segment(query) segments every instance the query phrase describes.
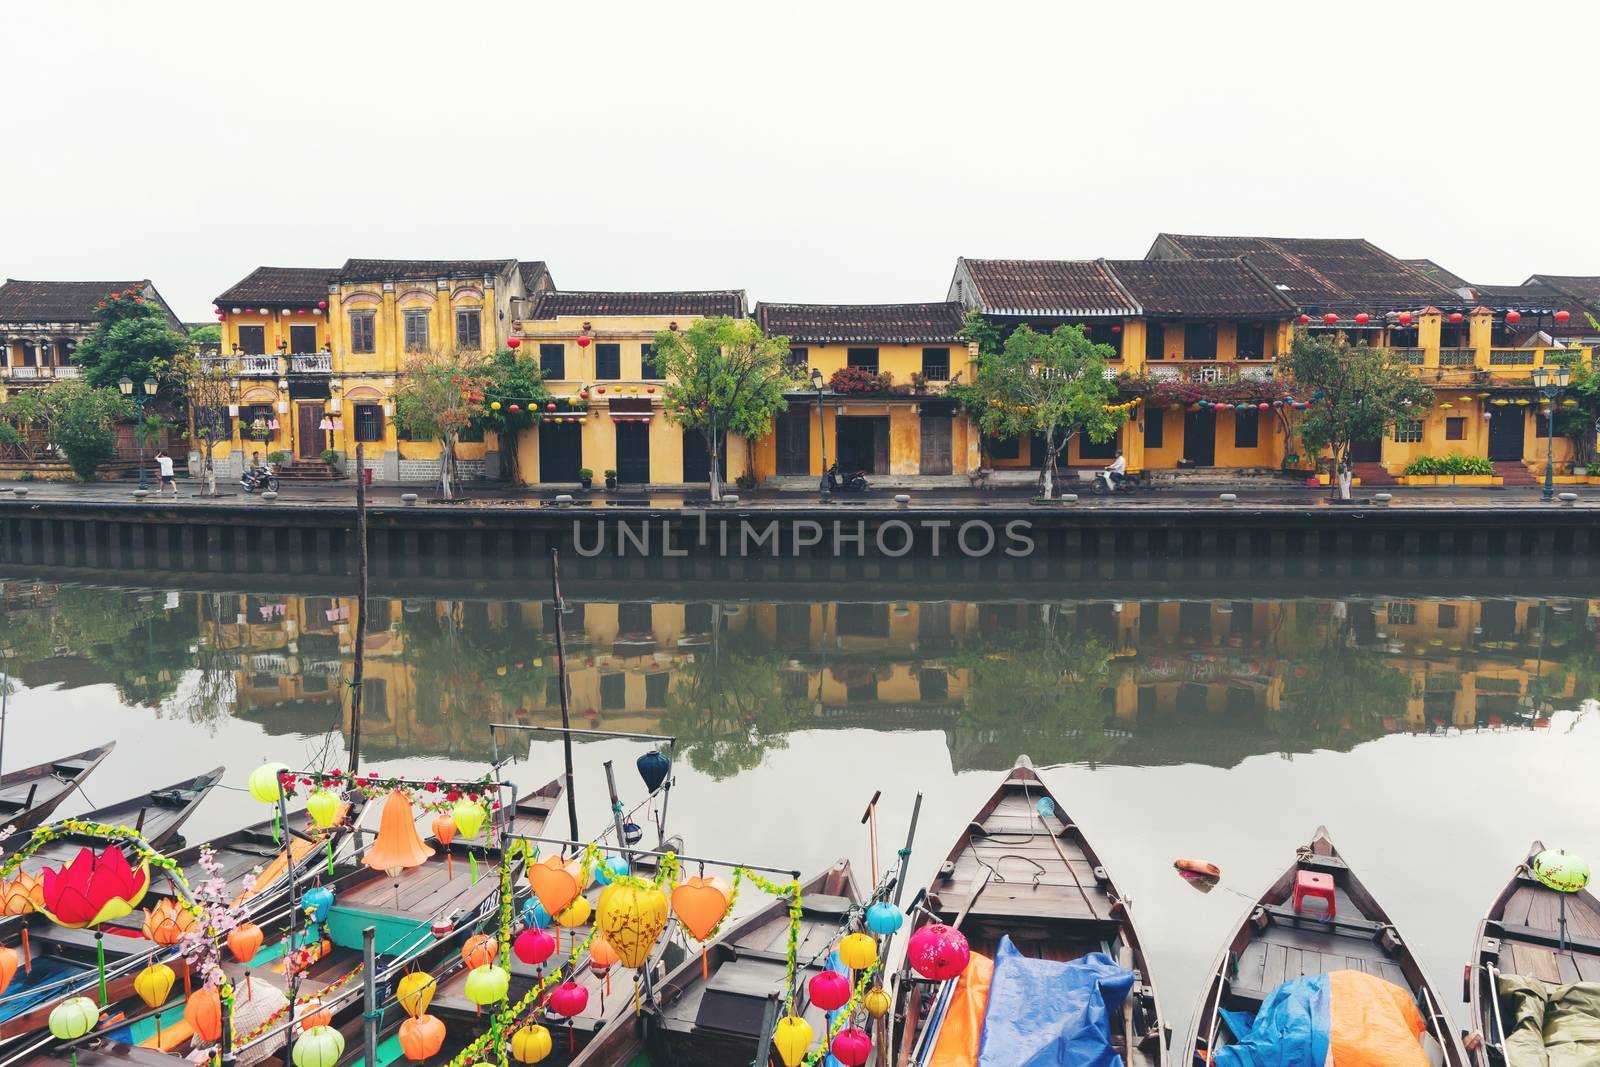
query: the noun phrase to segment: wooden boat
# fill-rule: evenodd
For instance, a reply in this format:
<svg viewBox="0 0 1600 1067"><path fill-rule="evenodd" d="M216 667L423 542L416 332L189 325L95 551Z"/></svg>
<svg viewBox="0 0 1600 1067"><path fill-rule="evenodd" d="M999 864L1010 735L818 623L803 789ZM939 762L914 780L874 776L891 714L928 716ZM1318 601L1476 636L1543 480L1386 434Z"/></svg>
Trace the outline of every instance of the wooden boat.
<svg viewBox="0 0 1600 1067"><path fill-rule="evenodd" d="M205 773L86 813L79 817L86 821L112 826L127 826L139 832L151 847L163 851L174 842L183 845L179 830L225 772L225 768L220 766ZM106 844L102 839L84 834L69 834L41 846L23 863L23 869L33 873L45 868L71 862L84 847L100 850Z"/></svg>
<svg viewBox="0 0 1600 1067"><path fill-rule="evenodd" d="M965 827L923 894L923 908L915 911L911 931L936 920L960 928L974 952L992 956L1004 935L1026 956L1066 961L1100 951L1136 974L1119 1017L1112 1018L1113 1045L1127 1067L1154 1067L1168 1063L1166 1034L1149 965L1125 899L1076 824L1050 793L1026 756L1022 756ZM906 968L897 980L897 1062L905 1063L916 1046L942 984L922 979Z"/></svg>
<svg viewBox="0 0 1600 1067"><path fill-rule="evenodd" d="M1443 1064L1464 1067L1466 1061L1443 1002L1428 981L1414 955L1385 912L1337 852L1325 828L1318 828L1309 845L1301 847L1294 864L1264 892L1223 950L1195 1013L1186 1062L1201 1064L1232 1039L1218 1009L1254 1013L1277 986L1293 978L1345 970L1359 970L1410 991ZM1292 896L1299 871L1320 872L1334 878L1335 918L1326 919L1318 903L1299 913L1292 908Z"/></svg>
<svg viewBox="0 0 1600 1067"><path fill-rule="evenodd" d="M106 758L115 746L114 742L0 776L0 826L14 826L18 832L30 830L43 823L64 800L68 794Z"/></svg>
<svg viewBox="0 0 1600 1067"><path fill-rule="evenodd" d="M1588 891L1566 894L1545 886L1531 874L1532 859L1546 848L1535 840L1525 861L1519 864L1480 925L1473 958L1468 967L1466 992L1474 1033L1467 1043L1477 1067L1504 1067L1504 1034L1496 981L1499 974L1514 974L1554 984L1600 981L1600 900ZM1562 930L1562 898L1565 898L1565 935Z"/></svg>
<svg viewBox="0 0 1600 1067"><path fill-rule="evenodd" d="M761 1044L768 1006L782 991L787 970L789 919L787 900L776 900L739 922L706 949L704 971L699 952L693 953L655 985L653 1002L643 1005L637 1017L630 1009L615 1016L570 1062L573 1067L624 1067L646 1054L651 1062L704 1065L764 1063ZM852 909L862 904L848 861L842 861L802 885L802 912L796 983L803 1004L806 985L826 964L820 957L835 940ZM803 1012L816 1033L825 1033L824 1012L808 1005Z"/></svg>

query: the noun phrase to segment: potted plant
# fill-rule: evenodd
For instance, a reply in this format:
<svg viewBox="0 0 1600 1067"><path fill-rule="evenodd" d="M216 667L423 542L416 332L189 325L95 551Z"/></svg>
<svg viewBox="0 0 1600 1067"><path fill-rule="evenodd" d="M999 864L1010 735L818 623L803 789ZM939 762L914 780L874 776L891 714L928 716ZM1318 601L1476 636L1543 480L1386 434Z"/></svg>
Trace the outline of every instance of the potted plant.
<svg viewBox="0 0 1600 1067"><path fill-rule="evenodd" d="M343 454L332 449L325 449L320 456L321 461L336 473L341 472L342 462L344 458Z"/></svg>
<svg viewBox="0 0 1600 1067"><path fill-rule="evenodd" d="M615 489L617 486L617 471L610 469L604 471L605 484L607 489Z"/></svg>
<svg viewBox="0 0 1600 1067"><path fill-rule="evenodd" d="M281 467L289 460L289 453L285 450L276 450L268 453L266 459L269 464L275 467Z"/></svg>
<svg viewBox="0 0 1600 1067"><path fill-rule="evenodd" d="M583 489L587 490L591 488L594 474L592 470L588 468L581 468L578 472L578 479L580 484Z"/></svg>
<svg viewBox="0 0 1600 1067"><path fill-rule="evenodd" d="M927 384L925 376L922 373L913 371L910 377L913 393L920 395L925 393Z"/></svg>

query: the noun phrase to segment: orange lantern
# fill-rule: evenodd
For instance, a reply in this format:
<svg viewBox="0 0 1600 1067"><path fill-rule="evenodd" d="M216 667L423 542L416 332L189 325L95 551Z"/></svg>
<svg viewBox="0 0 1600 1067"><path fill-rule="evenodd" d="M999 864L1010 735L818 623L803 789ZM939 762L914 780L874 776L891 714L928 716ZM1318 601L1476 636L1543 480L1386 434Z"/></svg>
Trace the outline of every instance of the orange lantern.
<svg viewBox="0 0 1600 1067"><path fill-rule="evenodd" d="M432 831L436 839L441 845L448 846L456 835L456 828L453 818L448 814L439 814L434 817L431 824Z"/></svg>
<svg viewBox="0 0 1600 1067"><path fill-rule="evenodd" d="M403 1053L409 1060L422 1061L438 1053L442 1047L446 1034L446 1027L439 1018L430 1014L421 1014L402 1023L399 1029L399 1039Z"/></svg>
<svg viewBox="0 0 1600 1067"><path fill-rule="evenodd" d="M11 982L20 964L20 958L17 952L9 947L0 947L0 993L4 992Z"/></svg>
<svg viewBox="0 0 1600 1067"><path fill-rule="evenodd" d="M229 932L227 939L230 951L241 964L249 964L263 942L263 933L258 925L246 922Z"/></svg>
<svg viewBox="0 0 1600 1067"><path fill-rule="evenodd" d="M728 912L732 887L720 878L692 876L683 880L673 891L671 898L673 911L687 932L698 941L705 941L716 929Z"/></svg>
<svg viewBox="0 0 1600 1067"><path fill-rule="evenodd" d="M15 877L0 884L0 910L6 915L22 915L31 913L43 905L42 885L37 878L25 872L19 872Z"/></svg>
<svg viewBox="0 0 1600 1067"><path fill-rule="evenodd" d="M320 1026L330 1026L332 1021L332 1012L330 1008L324 1007L321 1001L313 998L307 1000L298 1006L296 1024L301 1032Z"/></svg>
<svg viewBox="0 0 1600 1067"><path fill-rule="evenodd" d="M194 924L195 918L193 914L181 908L174 900L169 898L160 900L153 909L146 909L142 929L144 936L159 945L170 946L177 944L187 930Z"/></svg>
<svg viewBox="0 0 1600 1067"><path fill-rule="evenodd" d="M421 865L433 855L433 849L423 843L417 831L410 800L403 792L394 789L385 800L378 835L363 857L363 864L397 877L403 870Z"/></svg>
<svg viewBox="0 0 1600 1067"><path fill-rule="evenodd" d="M553 916L565 909L579 894L581 865L578 858L567 860L558 855L552 855L541 861L528 865L528 879L533 892L538 898L546 913Z"/></svg>
<svg viewBox="0 0 1600 1067"><path fill-rule="evenodd" d="M620 962L620 955L605 937L597 935L590 944L590 962L591 970L596 976L605 978L605 993L610 994L610 969Z"/></svg>
<svg viewBox="0 0 1600 1067"><path fill-rule="evenodd" d="M498 941L489 935L481 934L468 939L461 952L462 960L470 970L493 963L498 954Z"/></svg>
<svg viewBox="0 0 1600 1067"><path fill-rule="evenodd" d="M222 1031L222 1011L220 994L214 986L206 985L190 994L185 1004L184 1018L203 1045L210 1045L219 1041Z"/></svg>

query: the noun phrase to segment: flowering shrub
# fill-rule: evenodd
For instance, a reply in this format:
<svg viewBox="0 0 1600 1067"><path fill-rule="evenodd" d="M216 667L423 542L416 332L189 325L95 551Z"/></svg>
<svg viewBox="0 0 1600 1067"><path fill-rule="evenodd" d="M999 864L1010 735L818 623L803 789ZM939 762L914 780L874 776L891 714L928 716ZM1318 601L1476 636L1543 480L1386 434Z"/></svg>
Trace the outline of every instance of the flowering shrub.
<svg viewBox="0 0 1600 1067"><path fill-rule="evenodd" d="M828 387L830 391L843 394L863 394L888 392L892 385L892 375L888 372L875 373L864 368L847 366L835 372L829 380Z"/></svg>

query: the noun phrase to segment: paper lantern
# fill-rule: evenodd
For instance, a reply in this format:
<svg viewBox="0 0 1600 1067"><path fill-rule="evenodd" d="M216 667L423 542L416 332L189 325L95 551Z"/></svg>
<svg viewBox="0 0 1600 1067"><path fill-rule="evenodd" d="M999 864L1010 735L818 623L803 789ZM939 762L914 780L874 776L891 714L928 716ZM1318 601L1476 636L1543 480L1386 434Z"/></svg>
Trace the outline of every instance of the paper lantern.
<svg viewBox="0 0 1600 1067"><path fill-rule="evenodd" d="M1448 317L1448 321L1453 324L1458 324L1462 322L1464 317L1461 312L1451 312Z"/></svg>
<svg viewBox="0 0 1600 1067"><path fill-rule="evenodd" d="M556 411L556 406L553 402L546 405L546 410L552 413Z"/></svg>
<svg viewBox="0 0 1600 1067"><path fill-rule="evenodd" d="M340 812L340 798L331 790L319 789L309 795L305 809L315 825L324 830L329 828L338 820Z"/></svg>
<svg viewBox="0 0 1600 1067"><path fill-rule="evenodd" d="M321 1000L312 998L297 1006L295 1024L298 1032L302 1033L317 1027L332 1025L332 1009L324 1006Z"/></svg>
<svg viewBox="0 0 1600 1067"><path fill-rule="evenodd" d="M52 1009L48 1018L48 1026L52 1035L62 1040L71 1040L81 1037L90 1032L99 1019L99 1008L91 998L79 996L65 1000Z"/></svg>
<svg viewBox="0 0 1600 1067"><path fill-rule="evenodd" d="M294 1067L336 1067L345 1047L344 1037L338 1030L330 1026L319 1026L304 1032L294 1044L292 1055Z"/></svg>
<svg viewBox="0 0 1600 1067"><path fill-rule="evenodd" d="M531 889L547 914L554 915L570 904L580 890L578 879L581 865L578 857L568 860L558 855L551 855L540 861L527 866L527 875Z"/></svg>
<svg viewBox="0 0 1600 1067"><path fill-rule="evenodd" d="M486 934L479 934L468 939L461 950L461 958L468 969L473 969L491 964L497 959L499 945L496 939Z"/></svg>
<svg viewBox="0 0 1600 1067"><path fill-rule="evenodd" d="M970 950L966 937L958 931L944 924L927 924L912 934L907 948L907 958L914 970L924 978L941 981L957 977L965 970L970 958Z"/></svg>
<svg viewBox="0 0 1600 1067"><path fill-rule="evenodd" d="M510 974L506 968L490 965L477 967L468 973L465 985L465 993L468 999L480 1006L495 1003L505 998L509 986Z"/></svg>
<svg viewBox="0 0 1600 1067"><path fill-rule="evenodd" d="M452 816L441 813L435 816L431 824L432 831L437 841L442 845L448 846L455 836L457 829Z"/></svg>
<svg viewBox="0 0 1600 1067"><path fill-rule="evenodd" d="M43 905L42 884L39 879L25 872L20 872L12 878L0 884L0 910L6 915L22 915L31 913Z"/></svg>
<svg viewBox="0 0 1600 1067"><path fill-rule="evenodd" d="M416 828L410 799L397 788L385 799L377 837L364 855L362 862L372 868L385 871L391 876L397 876L403 870L421 865L433 854L433 849L423 843Z"/></svg>
<svg viewBox="0 0 1600 1067"><path fill-rule="evenodd" d="M587 348L591 343L591 338L585 335L580 335L576 340L576 342L580 348Z"/></svg>
<svg viewBox="0 0 1600 1067"><path fill-rule="evenodd" d="M439 1052L446 1036L446 1027L438 1017L425 1014L408 1019L401 1024L398 1035L403 1054L409 1059L416 1061L425 1060Z"/></svg>
<svg viewBox="0 0 1600 1067"><path fill-rule="evenodd" d="M1403 326L1409 326L1413 322L1414 316L1409 312L1402 312L1398 317L1399 323Z"/></svg>
<svg viewBox="0 0 1600 1067"><path fill-rule="evenodd" d="M184 1011L185 1020L203 1045L215 1044L219 1039L222 1031L222 1015L220 994L216 987L206 985L193 991L186 1000Z"/></svg>
<svg viewBox="0 0 1600 1067"><path fill-rule="evenodd" d="M177 944L183 934L195 921L192 914L180 908L173 899L163 899L152 909L146 909L142 931L144 936L156 944L167 947Z"/></svg>
<svg viewBox="0 0 1600 1067"><path fill-rule="evenodd" d="M260 803L276 804L282 795L282 787L278 776L290 769L286 765L281 763L267 763L253 771L248 780L248 788L251 796Z"/></svg>
<svg viewBox="0 0 1600 1067"><path fill-rule="evenodd" d="M513 941L512 950L515 956L523 963L532 966L540 966L553 955L557 947L555 938L544 929L526 929Z"/></svg>
<svg viewBox="0 0 1600 1067"><path fill-rule="evenodd" d="M836 971L825 970L812 977L808 984L808 988L811 1002L820 1009L831 1012L843 1007L851 998L851 985L849 979Z"/></svg>
<svg viewBox="0 0 1600 1067"><path fill-rule="evenodd" d="M500 410L501 406L500 402L496 401L492 401L489 405L490 409L496 411Z"/></svg>
<svg viewBox="0 0 1600 1067"><path fill-rule="evenodd" d="M904 914L894 905L884 900L869 906L866 913L867 926L872 932L881 936L892 934L899 930L904 921Z"/></svg>
<svg viewBox="0 0 1600 1067"><path fill-rule="evenodd" d="M617 877L629 875L629 866L627 860L620 856L603 856L594 871L594 880L602 886L609 885Z"/></svg>
<svg viewBox="0 0 1600 1067"><path fill-rule="evenodd" d="M549 926L552 920L548 913L537 899L531 899L524 902L522 916L524 924L542 930Z"/></svg>
<svg viewBox="0 0 1600 1067"><path fill-rule="evenodd" d="M803 1017L789 1015L780 1020L775 1027L773 1042L785 1067L796 1067L805 1056L810 1046L813 1036L812 1028Z"/></svg>
<svg viewBox="0 0 1600 1067"><path fill-rule="evenodd" d="M328 305L326 300L319 300L316 306L320 309L326 309Z"/></svg>
<svg viewBox="0 0 1600 1067"><path fill-rule="evenodd" d="M1357 314L1354 319L1355 323L1359 326L1364 326L1368 324L1370 320L1370 316L1367 313L1363 312Z"/></svg>
<svg viewBox="0 0 1600 1067"><path fill-rule="evenodd" d="M227 941L229 950L240 964L249 964L264 941L264 936L260 926L251 922L246 922L229 931Z"/></svg>
<svg viewBox="0 0 1600 1067"><path fill-rule="evenodd" d="M42 873L42 906L38 909L56 924L71 929L80 929L119 919L130 914L143 898L149 887L148 864L142 862L137 869L131 867L118 847L110 845L97 855L90 848L83 848L71 863L60 868L46 868Z"/></svg>
<svg viewBox="0 0 1600 1067"><path fill-rule="evenodd" d="M521 339L513 336L507 339L506 343L507 347L514 350L520 347L521 343Z"/></svg>
<svg viewBox="0 0 1600 1067"><path fill-rule="evenodd" d="M1323 315L1323 320L1326 325L1334 325L1338 320L1338 316L1336 313L1328 312Z"/></svg>
<svg viewBox="0 0 1600 1067"><path fill-rule="evenodd" d="M482 805L478 801L462 799L456 803L451 814L456 827L464 838L473 839L477 837L485 819L486 814Z"/></svg>
<svg viewBox="0 0 1600 1067"><path fill-rule="evenodd" d="M436 989L436 982L431 974L421 971L416 971L403 976L396 985L396 998L409 1017L416 1018L426 1013Z"/></svg>
<svg viewBox="0 0 1600 1067"><path fill-rule="evenodd" d="M726 915L730 904L731 887L721 879L692 876L683 880L674 890L671 898L672 910L685 930L697 941L704 941L709 938Z"/></svg>
<svg viewBox="0 0 1600 1067"><path fill-rule="evenodd" d="M511 1040L511 1049L513 1057L523 1064L538 1063L548 1056L553 1046L551 1034L545 1026L537 1024L531 1024L517 1029L513 1034Z"/></svg>
<svg viewBox="0 0 1600 1067"><path fill-rule="evenodd" d="M665 893L655 886L618 882L604 888L599 897L596 925L600 932L616 949L624 966L637 969L645 963L652 947L665 928L668 918L668 901Z"/></svg>
<svg viewBox="0 0 1600 1067"><path fill-rule="evenodd" d="M1266 402L1260 402L1257 406L1258 410L1262 411L1266 411L1270 410L1270 404Z"/></svg>
<svg viewBox="0 0 1600 1067"><path fill-rule="evenodd" d="M667 756L658 750L652 750L641 755L636 761L636 767L649 793L655 793L670 774L671 764Z"/></svg>
<svg viewBox="0 0 1600 1067"><path fill-rule="evenodd" d="M552 990L548 1001L550 1009L557 1014L570 1019L581 1013L587 1005L589 994L585 987L569 979L559 984Z"/></svg>
<svg viewBox="0 0 1600 1067"><path fill-rule="evenodd" d="M1566 310L1559 310L1554 313L1553 319L1558 323L1566 323L1570 318L1570 312Z"/></svg>
<svg viewBox="0 0 1600 1067"><path fill-rule="evenodd" d="M847 935L841 939L837 949L841 961L853 971L863 970L875 963L878 956L876 941L871 935L857 932Z"/></svg>
<svg viewBox="0 0 1600 1067"><path fill-rule="evenodd" d="M593 910L587 898L580 895L554 916L556 923L567 929L571 929L581 926L589 920Z"/></svg>
<svg viewBox="0 0 1600 1067"><path fill-rule="evenodd" d="M873 1019L882 1018L892 1008L892 1001L890 996L882 986L875 986L864 995L862 1002L864 1008Z"/></svg>
<svg viewBox="0 0 1600 1067"><path fill-rule="evenodd" d="M305 892L301 898L301 904L311 921L319 923L325 921L335 897L334 891L330 888L325 886L317 886Z"/></svg>
<svg viewBox="0 0 1600 1067"><path fill-rule="evenodd" d="M847 1067L858 1067L866 1062L872 1052L872 1040L865 1030L854 1027L848 1027L838 1032L830 1046L831 1055Z"/></svg>
<svg viewBox="0 0 1600 1067"><path fill-rule="evenodd" d="M8 947L2 947L0 951L0 993L4 992L11 982L20 964L20 958L16 950Z"/></svg>
<svg viewBox="0 0 1600 1067"><path fill-rule="evenodd" d="M1308 325L1311 321L1310 315L1302 313L1296 318L1299 325L1304 326Z"/></svg>
<svg viewBox="0 0 1600 1067"><path fill-rule="evenodd" d="M1521 313L1515 310L1508 310L1504 316L1506 323L1513 325L1521 321Z"/></svg>
<svg viewBox="0 0 1600 1067"><path fill-rule="evenodd" d="M1590 868L1587 862L1572 854L1560 849L1546 849L1534 857L1531 866L1532 873L1543 885L1564 893L1579 892L1588 885L1590 878Z"/></svg>
<svg viewBox="0 0 1600 1067"><path fill-rule="evenodd" d="M620 956L607 939L602 936L597 936L590 944L590 960L591 970L598 976L605 976L611 968L620 962Z"/></svg>
<svg viewBox="0 0 1600 1067"><path fill-rule="evenodd" d="M134 979L134 990L149 1009L156 1009L165 1003L175 982L176 975L172 968L166 964L158 963L143 968Z"/></svg>

